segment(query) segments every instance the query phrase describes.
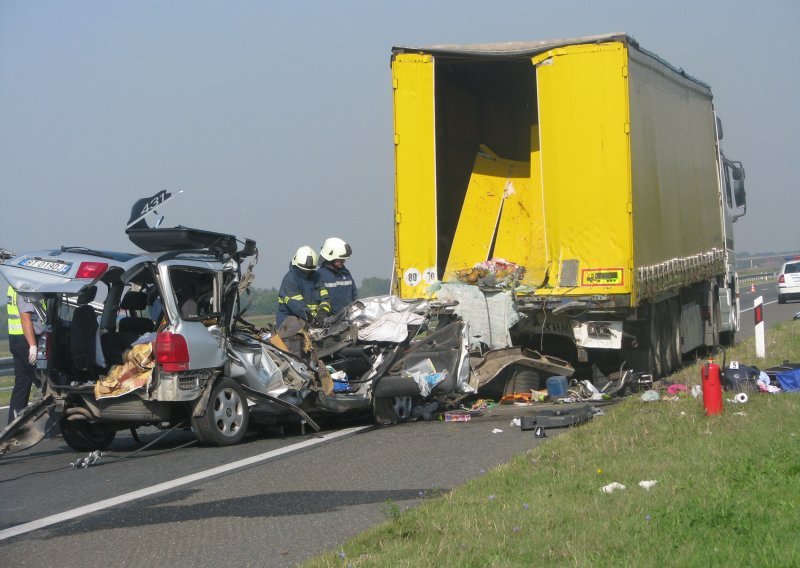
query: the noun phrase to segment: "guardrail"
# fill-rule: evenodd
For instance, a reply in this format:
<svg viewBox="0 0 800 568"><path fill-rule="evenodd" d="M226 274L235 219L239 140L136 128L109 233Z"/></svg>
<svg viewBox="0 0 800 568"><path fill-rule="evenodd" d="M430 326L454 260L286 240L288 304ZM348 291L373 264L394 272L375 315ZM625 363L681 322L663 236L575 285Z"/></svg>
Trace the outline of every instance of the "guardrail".
<svg viewBox="0 0 800 568"><path fill-rule="evenodd" d="M739 282L742 283L773 280L777 277L775 272L762 272L764 273L751 274L739 276Z"/></svg>
<svg viewBox="0 0 800 568"><path fill-rule="evenodd" d="M7 357L3 358L0 358L0 376L12 375L14 371L13 357Z"/></svg>

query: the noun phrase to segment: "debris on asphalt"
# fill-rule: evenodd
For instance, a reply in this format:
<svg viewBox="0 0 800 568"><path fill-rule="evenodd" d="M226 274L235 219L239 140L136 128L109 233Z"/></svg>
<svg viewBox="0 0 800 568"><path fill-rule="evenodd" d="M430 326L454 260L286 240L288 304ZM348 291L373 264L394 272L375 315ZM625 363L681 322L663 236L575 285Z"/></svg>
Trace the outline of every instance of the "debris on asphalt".
<svg viewBox="0 0 800 568"><path fill-rule="evenodd" d="M102 457L103 453L99 451L93 451L83 458L81 458L70 464L73 468L82 469L88 468L98 462Z"/></svg>
<svg viewBox="0 0 800 568"><path fill-rule="evenodd" d="M472 420L472 415L468 413L460 412L445 412L442 419L446 422L468 422Z"/></svg>

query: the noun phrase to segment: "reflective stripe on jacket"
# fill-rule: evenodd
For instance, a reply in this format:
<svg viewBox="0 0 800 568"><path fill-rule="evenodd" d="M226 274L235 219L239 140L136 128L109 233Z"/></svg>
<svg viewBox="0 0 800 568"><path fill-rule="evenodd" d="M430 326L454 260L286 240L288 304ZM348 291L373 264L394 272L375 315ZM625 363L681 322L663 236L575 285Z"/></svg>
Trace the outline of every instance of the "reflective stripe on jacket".
<svg viewBox="0 0 800 568"><path fill-rule="evenodd" d="M7 291L7 303L8 325L8 335L23 335L23 329L17 304L17 295L14 289L9 284Z"/></svg>
<svg viewBox="0 0 800 568"><path fill-rule="evenodd" d="M327 290L323 290L321 280L315 271L307 273L292 265L289 271L284 277L278 292L278 308L276 318L276 326L280 326L287 316L292 315L307 321L320 309L330 311L330 304L327 299L328 295Z"/></svg>
<svg viewBox="0 0 800 568"><path fill-rule="evenodd" d="M357 290L354 279L348 269L344 266L338 271L334 269L328 262L317 269L323 284L324 288L329 294L333 314L339 313L348 305L357 299Z"/></svg>

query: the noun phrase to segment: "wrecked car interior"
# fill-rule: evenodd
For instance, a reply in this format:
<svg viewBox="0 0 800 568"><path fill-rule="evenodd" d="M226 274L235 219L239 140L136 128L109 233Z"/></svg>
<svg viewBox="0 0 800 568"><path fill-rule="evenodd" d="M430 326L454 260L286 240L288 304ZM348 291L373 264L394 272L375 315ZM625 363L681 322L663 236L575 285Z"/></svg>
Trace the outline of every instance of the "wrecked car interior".
<svg viewBox="0 0 800 568"><path fill-rule="evenodd" d="M403 300L391 295L360 299L316 328L302 321L278 334L272 325L258 327L247 320L252 271L259 254L254 240L185 227L163 228L140 223L128 227L128 236L145 254L129 254L70 247L14 255L0 263L0 271L16 290L35 301L47 326L40 342L37 366L44 390L0 435L0 455L21 450L39 441L57 424L66 443L77 452L103 450L111 444L117 432L151 425L163 429L191 427L199 442L208 445L231 445L240 442L251 424L265 426L294 423L317 430L326 418L370 413L378 424L391 424L453 411L469 396L487 395L512 401L529 398L553 375L571 377L575 370L564 360L500 341L485 341L492 332L479 322L472 328L457 300ZM618 392L625 381L618 373L612 391Z"/></svg>

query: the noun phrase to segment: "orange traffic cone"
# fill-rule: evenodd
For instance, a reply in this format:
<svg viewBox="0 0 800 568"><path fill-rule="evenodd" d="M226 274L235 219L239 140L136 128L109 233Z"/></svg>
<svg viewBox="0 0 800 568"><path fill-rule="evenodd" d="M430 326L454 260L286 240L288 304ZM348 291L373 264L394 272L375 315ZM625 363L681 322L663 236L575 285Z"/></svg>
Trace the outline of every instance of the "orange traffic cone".
<svg viewBox="0 0 800 568"><path fill-rule="evenodd" d="M751 293L755 293L755 288L754 284L751 284Z"/></svg>

